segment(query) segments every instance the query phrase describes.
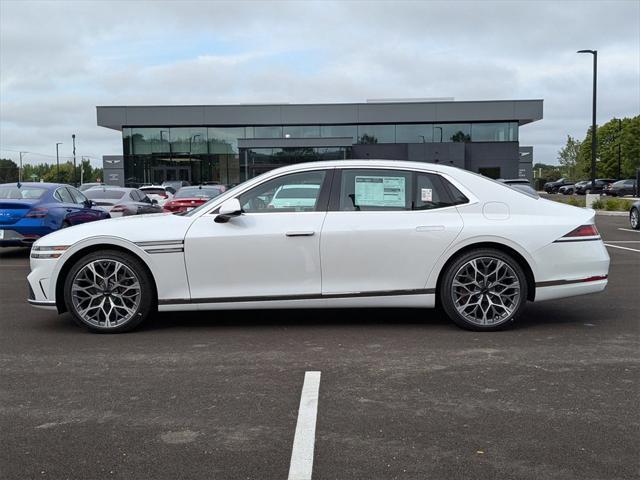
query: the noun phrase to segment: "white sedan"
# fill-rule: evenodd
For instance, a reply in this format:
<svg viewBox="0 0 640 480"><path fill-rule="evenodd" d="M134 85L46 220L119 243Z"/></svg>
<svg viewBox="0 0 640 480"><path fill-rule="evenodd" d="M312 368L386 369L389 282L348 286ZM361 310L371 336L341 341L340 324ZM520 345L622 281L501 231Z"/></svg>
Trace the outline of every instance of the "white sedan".
<svg viewBox="0 0 640 480"><path fill-rule="evenodd" d="M461 327L479 331L495 330L512 324L527 302L600 292L606 287L610 258L594 224L594 211L545 200L465 170L433 164L393 161L343 160L328 162L298 164L274 170L239 185L184 215L161 214L119 218L64 229L43 237L34 244L31 255L30 304L63 312L70 311L77 323L99 332L120 332L134 328L155 311L287 308L353 307L405 307L428 308L440 304L448 316ZM278 203L269 201L289 186L305 192L304 201ZM310 203L307 192L315 192Z"/></svg>

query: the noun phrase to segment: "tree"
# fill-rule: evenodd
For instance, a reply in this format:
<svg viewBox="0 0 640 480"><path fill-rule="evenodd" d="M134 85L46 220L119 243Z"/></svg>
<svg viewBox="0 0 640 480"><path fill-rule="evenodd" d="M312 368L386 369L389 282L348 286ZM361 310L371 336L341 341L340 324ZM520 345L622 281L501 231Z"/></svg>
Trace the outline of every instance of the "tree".
<svg viewBox="0 0 640 480"><path fill-rule="evenodd" d="M640 116L621 119L614 118L597 128L597 141L596 176L606 178L618 178L618 159L620 159L620 178L635 177L636 169L640 168ZM591 128L588 129L585 139L581 143L577 169L586 178L590 178L591 158Z"/></svg>
<svg viewBox="0 0 640 480"><path fill-rule="evenodd" d="M575 179L576 173L576 169L580 153L581 142L568 135L566 144L558 153L558 160L562 170L562 174L568 178Z"/></svg>
<svg viewBox="0 0 640 480"><path fill-rule="evenodd" d="M0 161L0 183L10 183L18 181L18 166L13 160L1 158Z"/></svg>

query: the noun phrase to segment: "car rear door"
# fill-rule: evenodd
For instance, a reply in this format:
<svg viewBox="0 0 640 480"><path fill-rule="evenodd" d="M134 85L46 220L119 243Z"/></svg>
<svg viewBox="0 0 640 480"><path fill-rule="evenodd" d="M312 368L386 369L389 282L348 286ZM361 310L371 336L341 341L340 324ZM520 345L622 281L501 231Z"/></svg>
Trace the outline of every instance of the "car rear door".
<svg viewBox="0 0 640 480"><path fill-rule="evenodd" d="M342 294L409 293L424 289L428 277L436 261L462 230L462 221L444 181L439 175L391 169L360 169L344 168L335 172L329 208L322 230L320 248L322 263L322 295Z"/></svg>

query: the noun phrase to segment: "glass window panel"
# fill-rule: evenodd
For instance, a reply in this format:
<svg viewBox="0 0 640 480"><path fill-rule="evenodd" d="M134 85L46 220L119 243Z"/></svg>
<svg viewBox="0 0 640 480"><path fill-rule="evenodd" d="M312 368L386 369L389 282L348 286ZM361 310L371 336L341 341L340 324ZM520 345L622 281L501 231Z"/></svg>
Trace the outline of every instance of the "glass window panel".
<svg viewBox="0 0 640 480"><path fill-rule="evenodd" d="M414 210L421 210L441 208L453 205L445 186L444 181L439 175L424 173L416 173L416 189L414 201Z"/></svg>
<svg viewBox="0 0 640 480"><path fill-rule="evenodd" d="M282 130L282 126L254 126L254 138L283 138Z"/></svg>
<svg viewBox="0 0 640 480"><path fill-rule="evenodd" d="M398 124L396 127L396 143L412 143L433 142L433 124Z"/></svg>
<svg viewBox="0 0 640 480"><path fill-rule="evenodd" d="M283 132L284 138L301 138L320 137L320 126L283 126Z"/></svg>
<svg viewBox="0 0 640 480"><path fill-rule="evenodd" d="M484 142L482 141L492 142L513 141L517 140L517 123L513 122L506 122L496 123L476 123L472 124L472 141L477 142Z"/></svg>
<svg viewBox="0 0 640 480"><path fill-rule="evenodd" d="M433 142L469 142L471 139L471 124L464 123L466 124L438 124L433 126Z"/></svg>
<svg viewBox="0 0 640 480"><path fill-rule="evenodd" d="M358 143L363 144L388 143L395 143L395 125L358 125Z"/></svg>
<svg viewBox="0 0 640 480"><path fill-rule="evenodd" d="M125 155L129 155L133 154L133 152L131 142L132 140L131 135L131 128L123 128L122 132L123 136L123 154Z"/></svg>
<svg viewBox="0 0 640 480"><path fill-rule="evenodd" d="M177 127L173 128L170 128L171 150L172 155L187 157L191 155L203 154L207 154L207 129L203 127Z"/></svg>
<svg viewBox="0 0 640 480"><path fill-rule="evenodd" d="M213 154L225 154L238 153L238 139L245 138L245 131L244 127L208 127L209 151Z"/></svg>
<svg viewBox="0 0 640 480"><path fill-rule="evenodd" d="M351 137L355 144L357 137L357 127L354 125L321 125L321 137Z"/></svg>
<svg viewBox="0 0 640 480"><path fill-rule="evenodd" d="M170 146L169 142L170 138L168 128L131 128L131 139L133 154L140 155L148 154L169 153L170 151Z"/></svg>

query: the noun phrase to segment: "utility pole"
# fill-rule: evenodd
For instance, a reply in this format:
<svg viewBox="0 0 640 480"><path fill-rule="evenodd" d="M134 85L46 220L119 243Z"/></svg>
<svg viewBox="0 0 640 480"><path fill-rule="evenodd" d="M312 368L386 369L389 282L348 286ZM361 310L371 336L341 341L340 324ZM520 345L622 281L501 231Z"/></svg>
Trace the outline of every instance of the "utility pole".
<svg viewBox="0 0 640 480"><path fill-rule="evenodd" d="M60 182L60 178L59 159L59 145L63 144L61 143L63 142L60 142L56 143L56 167L57 165L56 174L56 179L58 183Z"/></svg>
<svg viewBox="0 0 640 480"><path fill-rule="evenodd" d="M588 53L593 55L593 82L592 105L592 125L591 132L592 136L591 161L591 185L592 191L595 191L596 161L597 139L596 114L597 81L597 50L580 50L576 53Z"/></svg>
<svg viewBox="0 0 640 480"><path fill-rule="evenodd" d="M76 157L75 138L75 134L72 134L73 152L73 179L74 187L77 187L76 176Z"/></svg>
<svg viewBox="0 0 640 480"><path fill-rule="evenodd" d="M19 175L18 182L20 183L22 182L23 162L23 154L29 153L27 152L26 152L20 151L19 154Z"/></svg>

